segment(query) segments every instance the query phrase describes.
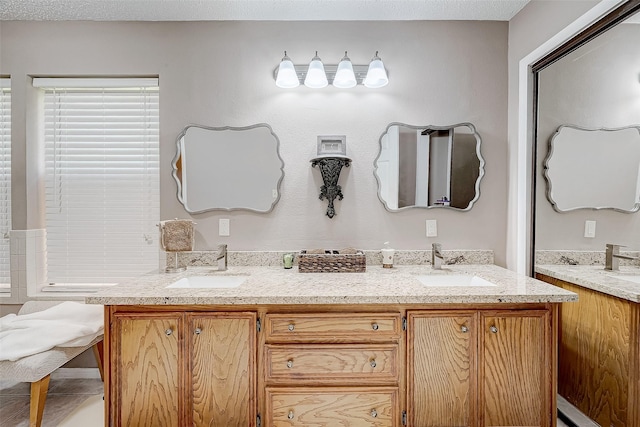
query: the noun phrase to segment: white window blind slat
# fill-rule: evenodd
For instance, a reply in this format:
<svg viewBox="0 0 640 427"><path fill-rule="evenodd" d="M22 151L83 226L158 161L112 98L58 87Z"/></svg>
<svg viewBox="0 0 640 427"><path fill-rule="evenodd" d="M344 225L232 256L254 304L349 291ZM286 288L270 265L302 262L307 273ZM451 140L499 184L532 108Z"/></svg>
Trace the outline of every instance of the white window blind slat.
<svg viewBox="0 0 640 427"><path fill-rule="evenodd" d="M11 228L11 89L10 78L0 78L0 285L10 285L10 259L9 232Z"/></svg>
<svg viewBox="0 0 640 427"><path fill-rule="evenodd" d="M83 79L34 79L34 86L44 88L45 186L48 270L49 282L60 283L110 283L122 281L159 267L159 252L157 224L159 219L159 96L157 87L122 88L117 86L127 83L121 79L105 82L102 78L103 87L90 87L96 82Z"/></svg>

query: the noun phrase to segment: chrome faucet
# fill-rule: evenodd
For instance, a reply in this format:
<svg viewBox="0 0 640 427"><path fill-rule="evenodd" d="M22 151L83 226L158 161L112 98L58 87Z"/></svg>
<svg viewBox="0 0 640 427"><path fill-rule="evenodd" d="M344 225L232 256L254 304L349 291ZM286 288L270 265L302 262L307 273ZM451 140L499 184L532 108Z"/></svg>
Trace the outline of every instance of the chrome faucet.
<svg viewBox="0 0 640 427"><path fill-rule="evenodd" d="M634 257L625 255L621 255L619 252L621 247L625 247L622 245L610 244L606 244L605 261L605 270L614 271L619 271L619 259L634 260L640 260L640 257Z"/></svg>
<svg viewBox="0 0 640 427"><path fill-rule="evenodd" d="M218 271L226 271L227 269L227 244L221 244L219 245L218 246L218 253L216 259L218 263Z"/></svg>
<svg viewBox="0 0 640 427"><path fill-rule="evenodd" d="M438 270L442 269L442 264L444 261L444 257L442 253L442 245L439 243L433 243L432 246L432 268Z"/></svg>

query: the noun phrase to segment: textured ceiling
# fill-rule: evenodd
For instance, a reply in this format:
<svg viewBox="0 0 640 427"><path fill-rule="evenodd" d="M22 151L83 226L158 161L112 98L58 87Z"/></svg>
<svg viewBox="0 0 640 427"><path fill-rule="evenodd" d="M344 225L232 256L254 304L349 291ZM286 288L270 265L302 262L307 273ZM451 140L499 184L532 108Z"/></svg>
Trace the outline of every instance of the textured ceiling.
<svg viewBox="0 0 640 427"><path fill-rule="evenodd" d="M530 0L0 0L0 20L83 20L106 21L182 21L205 20L491 20L508 21Z"/></svg>

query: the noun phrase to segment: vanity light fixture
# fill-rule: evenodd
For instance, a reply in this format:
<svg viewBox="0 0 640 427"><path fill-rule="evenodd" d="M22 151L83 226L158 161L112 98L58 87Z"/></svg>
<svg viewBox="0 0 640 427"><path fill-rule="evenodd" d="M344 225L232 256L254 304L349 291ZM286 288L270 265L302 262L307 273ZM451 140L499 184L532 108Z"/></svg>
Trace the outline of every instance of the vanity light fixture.
<svg viewBox="0 0 640 427"><path fill-rule="evenodd" d="M324 65L318 55L317 50L309 65L295 65L287 55L286 51L279 65L274 71L274 78L278 87L285 88L295 88L303 81L305 86L312 88L323 88L329 84L342 89L351 88L361 84L369 88L379 88L387 85L389 80L383 62L379 57L377 51L368 65L354 65L348 56L346 50L344 56L337 65Z"/></svg>

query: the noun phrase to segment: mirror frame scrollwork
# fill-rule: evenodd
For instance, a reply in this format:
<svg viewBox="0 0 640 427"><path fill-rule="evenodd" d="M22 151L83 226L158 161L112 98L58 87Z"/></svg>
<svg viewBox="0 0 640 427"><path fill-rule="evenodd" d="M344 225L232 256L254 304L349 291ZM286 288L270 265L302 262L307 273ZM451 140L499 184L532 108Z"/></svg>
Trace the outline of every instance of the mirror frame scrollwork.
<svg viewBox="0 0 640 427"><path fill-rule="evenodd" d="M198 214L213 211L234 211L238 210L259 213L270 213L281 198L281 185L284 178L284 162L280 154L280 140L269 125L265 123L259 123L253 125L241 127L226 126L220 127L216 127L193 124L187 125L178 136L176 140L176 154L171 162L172 168L172 176L177 185L177 198L187 212L191 214ZM274 155L279 163L280 176L277 181L276 186L277 194L274 198L269 208L264 210L247 207L214 207L197 210L190 210L183 195L184 186L180 177L182 170L181 159L182 157L181 142L187 132L191 128L197 128L212 131L245 131L260 128L266 128L275 141L275 151Z"/></svg>

